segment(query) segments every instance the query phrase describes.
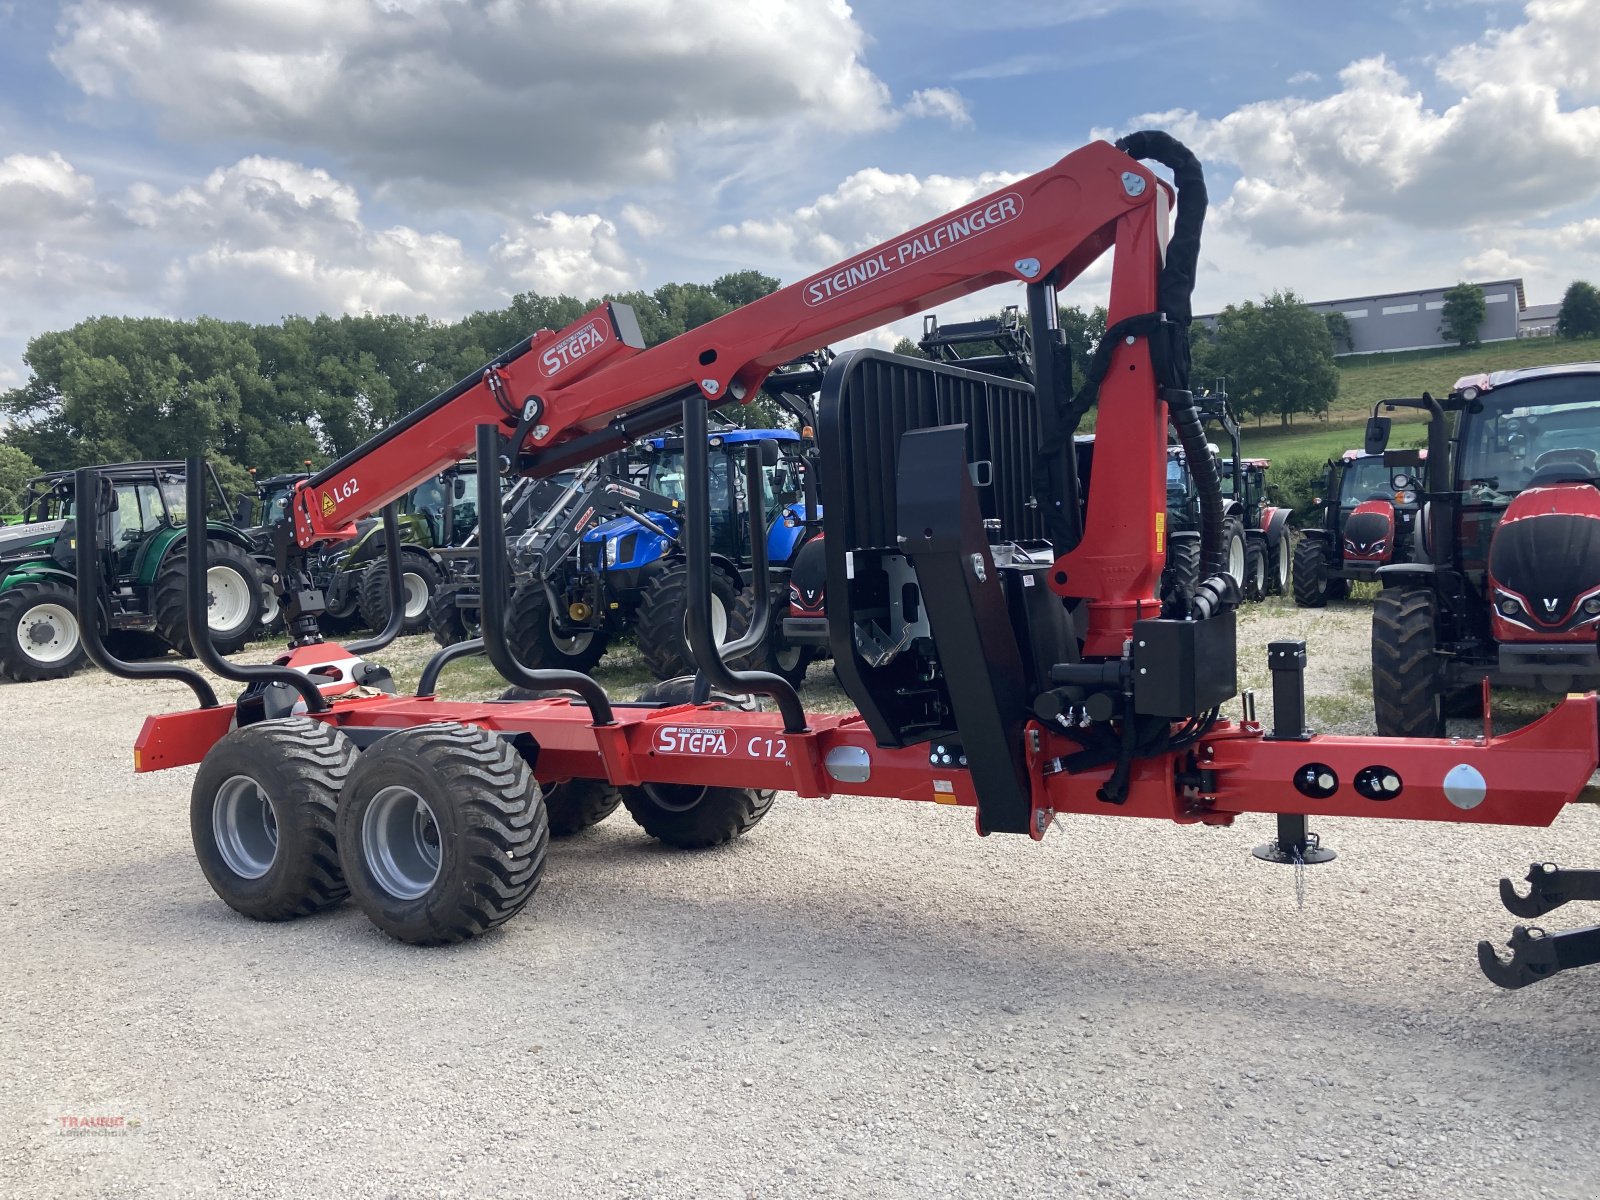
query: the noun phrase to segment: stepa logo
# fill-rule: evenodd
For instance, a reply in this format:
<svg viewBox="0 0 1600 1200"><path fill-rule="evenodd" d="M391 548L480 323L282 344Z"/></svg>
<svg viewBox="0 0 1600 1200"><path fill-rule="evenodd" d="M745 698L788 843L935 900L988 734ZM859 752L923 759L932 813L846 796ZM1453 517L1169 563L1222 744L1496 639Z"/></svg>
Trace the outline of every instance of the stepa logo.
<svg viewBox="0 0 1600 1200"><path fill-rule="evenodd" d="M717 727L665 725L656 730L655 748L658 753L673 754L726 756L732 753L738 741L731 729Z"/></svg>
<svg viewBox="0 0 1600 1200"><path fill-rule="evenodd" d="M553 377L607 341L607 333L598 320L593 320L577 331L542 353L540 360L541 375Z"/></svg>

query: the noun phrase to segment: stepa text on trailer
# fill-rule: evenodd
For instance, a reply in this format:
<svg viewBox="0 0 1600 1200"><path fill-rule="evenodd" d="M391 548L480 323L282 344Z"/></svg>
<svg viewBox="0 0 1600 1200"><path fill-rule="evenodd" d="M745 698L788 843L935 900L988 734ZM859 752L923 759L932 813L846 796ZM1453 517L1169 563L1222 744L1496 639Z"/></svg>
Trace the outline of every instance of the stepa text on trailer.
<svg viewBox="0 0 1600 1200"><path fill-rule="evenodd" d="M237 910L269 920L316 910L351 894L380 928L414 943L456 942L505 921L524 905L541 879L550 826L573 829L623 803L649 834L676 846L712 845L748 831L780 790L932 801L974 809L978 833L1042 836L1059 813L1111 814L1226 826L1240 813L1278 813L1278 839L1258 853L1282 863L1325 859L1306 820L1319 814L1545 826L1582 793L1597 763L1596 698L1572 698L1517 734L1476 740L1319 737L1303 728L1303 643L1273 644L1274 728L1218 713L1235 692L1235 587L1223 573L1221 485L1187 381L1187 324L1206 195L1198 162L1168 135L1147 132L1078 149L1052 167L648 351L624 305L603 304L561 332L540 331L302 485L294 496L294 552L348 539L357 521L464 454L541 478L682 421L687 467L688 630L699 676L637 704L616 703L586 674L525 669L504 640L504 556L490 470L483 470L484 638L437 654L413 696L396 696L386 671L316 636L316 598L286 551L284 607L296 645L272 668L206 661L249 687L235 704L218 704L196 676L202 708L150 718L136 743L136 770L200 763L190 809L198 857L214 889ZM857 714L809 716L780 676L729 670L711 640L706 464L708 406L750 399L773 368L802 352L1001 282L1024 282L1034 361L1027 384L869 350L843 354L829 365L817 400L830 649ZM1206 582L1180 608L1156 600L1168 419L1196 469ZM1054 292L1113 249L1108 327L1075 397ZM1600 957L1600 931L1518 933L1509 963L1483 944L1479 958L1496 983L1516 987ZM448 659L481 648L512 685L564 694L503 702L445 702L433 690ZM1072 450L1074 416L1098 402L1094 472L1082 496ZM750 632L721 652L735 661L773 617L760 602ZM769 696L776 713L731 708L727 696ZM1171 168L1174 188L1141 164L1147 158ZM1524 908L1562 901L1537 889Z"/></svg>

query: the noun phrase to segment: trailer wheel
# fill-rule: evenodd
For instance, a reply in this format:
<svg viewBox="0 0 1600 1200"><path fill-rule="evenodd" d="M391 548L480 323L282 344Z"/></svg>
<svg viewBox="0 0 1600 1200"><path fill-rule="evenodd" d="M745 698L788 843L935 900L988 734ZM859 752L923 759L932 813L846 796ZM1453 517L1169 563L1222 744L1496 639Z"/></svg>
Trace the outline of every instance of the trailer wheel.
<svg viewBox="0 0 1600 1200"><path fill-rule="evenodd" d="M221 654L232 654L244 647L258 627L261 615L260 583L255 561L244 550L230 542L208 538L206 558L207 623L214 648ZM182 544L174 548L157 573L153 602L157 633L183 656L192 656L193 650L188 638L187 557Z"/></svg>
<svg viewBox="0 0 1600 1200"><path fill-rule="evenodd" d="M1374 603L1372 629L1372 681L1377 733L1386 737L1444 737L1445 717L1436 654L1435 600L1431 590L1418 587L1383 588Z"/></svg>
<svg viewBox="0 0 1600 1200"><path fill-rule="evenodd" d="M773 603L771 626L762 644L732 664L736 669L762 671L779 675L793 686L800 686L814 657L812 647L789 644L784 640L781 624L783 612L787 610L786 604L776 598ZM740 592L734 608L733 626L742 631L749 630L754 617L755 599L753 591L747 589Z"/></svg>
<svg viewBox="0 0 1600 1200"><path fill-rule="evenodd" d="M441 646L448 646L481 636L481 622L469 616L469 611L460 607L455 600L461 589L461 583L445 583L436 590L429 604L428 613L429 625L435 641Z"/></svg>
<svg viewBox="0 0 1600 1200"><path fill-rule="evenodd" d="M724 844L747 833L769 812L775 798L775 791L692 785L647 784L621 789L622 800L633 820L650 836L667 845L682 849L700 849ZM639 697L639 702L669 704L689 703L694 677L680 677L650 685ZM747 708L744 699L714 695L724 708Z"/></svg>
<svg viewBox="0 0 1600 1200"><path fill-rule="evenodd" d="M259 921L281 921L313 913L340 903L348 893L336 848L335 813L340 793L358 756L353 743L336 727L301 717L259 723L232 730L212 747L201 763L191 792L191 832L198 864L216 894L234 910Z"/></svg>
<svg viewBox="0 0 1600 1200"><path fill-rule="evenodd" d="M544 587L538 580L528 580L518 586L512 596L507 621L507 637L519 660L532 669L562 668L584 672L589 670L605 655L608 639L604 629L588 630L570 636L558 633Z"/></svg>
<svg viewBox="0 0 1600 1200"><path fill-rule="evenodd" d="M615 811L623 799L621 791L604 780L574 779L542 786L551 837L569 837L603 821Z"/></svg>
<svg viewBox="0 0 1600 1200"><path fill-rule="evenodd" d="M382 737L361 755L343 791L337 816L340 856L352 896L373 923L390 936L415 945L447 944L474 938L519 913L538 886L545 866L549 827L540 789L524 759L508 741L479 728L439 722Z"/></svg>
<svg viewBox="0 0 1600 1200"><path fill-rule="evenodd" d="M1264 599L1267 593L1267 579L1265 547L1258 542L1250 541L1246 547L1246 581L1244 594L1246 599L1252 602L1258 602Z"/></svg>
<svg viewBox="0 0 1600 1200"><path fill-rule="evenodd" d="M1296 605L1300 607L1322 608L1326 606L1329 597L1327 547L1318 539L1303 536L1296 544L1293 551L1293 592Z"/></svg>
<svg viewBox="0 0 1600 1200"><path fill-rule="evenodd" d="M86 658L76 613L75 591L64 583L44 582L15 585L0 593L0 676L17 681L35 681L67 677L81 667Z"/></svg>
<svg viewBox="0 0 1600 1200"><path fill-rule="evenodd" d="M693 672L695 668L686 637L686 611L688 572L686 563L670 563L651 578L641 591L636 622L636 637L639 650L652 674L659 680L668 680ZM711 630L719 646L735 638L743 631L734 616L737 588L723 572L712 569Z"/></svg>
<svg viewBox="0 0 1600 1200"><path fill-rule="evenodd" d="M414 551L402 550L401 559L404 612L403 633L413 634L428 628L430 603L440 587L440 577L437 567L427 556ZM382 630L387 624L390 612L389 580L386 557L380 556L368 566L360 581L358 602L362 618L372 630Z"/></svg>

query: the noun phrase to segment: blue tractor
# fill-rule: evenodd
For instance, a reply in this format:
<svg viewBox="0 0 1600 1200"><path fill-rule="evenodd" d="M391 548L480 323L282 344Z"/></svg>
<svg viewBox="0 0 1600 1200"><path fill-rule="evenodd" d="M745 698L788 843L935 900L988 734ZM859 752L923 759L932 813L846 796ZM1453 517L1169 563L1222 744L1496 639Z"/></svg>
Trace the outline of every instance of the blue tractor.
<svg viewBox="0 0 1600 1200"><path fill-rule="evenodd" d="M602 476L562 508L565 515L530 545L518 546L519 583L512 597L507 633L522 659L531 666L587 670L601 658L612 638L631 628L647 666L656 677L668 680L694 671L684 629L687 571L679 541L684 497L683 438L661 436L639 446L647 465L640 482L614 475ZM757 582L751 573L750 505L760 504L767 529L766 547L775 614L783 614L790 598L790 573L814 529L804 498L809 464L801 434L790 429L728 429L709 434L713 583L713 627L719 642L730 642L748 628ZM788 640L781 619L774 619L770 639L737 665L775 671L797 682L822 648ZM745 461L752 445L760 455L761 495L747 496Z"/></svg>

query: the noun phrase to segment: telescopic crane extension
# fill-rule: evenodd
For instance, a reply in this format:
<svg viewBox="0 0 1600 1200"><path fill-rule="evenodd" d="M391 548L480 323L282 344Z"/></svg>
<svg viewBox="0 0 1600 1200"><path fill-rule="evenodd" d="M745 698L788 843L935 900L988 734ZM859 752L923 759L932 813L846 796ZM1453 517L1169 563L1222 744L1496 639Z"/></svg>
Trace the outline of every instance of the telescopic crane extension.
<svg viewBox="0 0 1600 1200"><path fill-rule="evenodd" d="M605 302L560 332L540 331L300 485L278 545L292 645L275 667L219 666L249 686L236 704L215 704L147 719L134 753L138 771L200 763L192 807L197 854L214 888L236 909L266 919L312 911L351 890L369 917L394 935L420 944L460 940L508 919L528 900L543 868L545 822L567 830L604 816L621 801L652 836L683 847L727 840L755 824L777 790L924 800L974 809L978 832L1043 836L1057 814L1124 815L1224 826L1245 812L1278 814L1278 837L1257 855L1296 865L1332 857L1306 825L1316 815L1546 826L1584 791L1598 761L1595 696L1568 699L1540 721L1501 737L1440 740L1317 736L1304 727L1304 642L1272 643L1273 728L1259 724L1248 692L1238 721L1220 714L1236 693L1233 583L1223 571L1221 487L1188 383L1189 302L1207 198L1198 161L1168 134L1146 132L1076 150L1051 167L649 350L628 307ZM862 349L828 364L817 400L830 650L856 715L808 715L781 677L727 668L710 633L705 463L707 408L751 400L771 370L802 353L1008 281L1026 284L1030 383ZM521 476L545 477L682 421L687 455L688 638L700 670L695 688L617 704L587 675L524 668L503 639L505 559L492 463ZM484 639L440 651L414 696L396 696L385 671L316 636L317 597L298 566L304 552L353 536L354 523L475 450L483 499ZM1164 474L1169 421L1188 452L1202 501L1203 584L1179 611L1156 599L1164 549ZM1054 293L1112 250L1107 330L1075 393ZM1484 942L1479 957L1493 981L1514 988L1600 957L1600 930L1546 935L1518 929L1509 963ZM488 703L442 702L432 693L446 662L481 649L529 699ZM1071 438L1082 415L1099 406L1086 488ZM731 660L771 622L757 562L757 628L721 651ZM772 697L776 713L729 706L736 694ZM95 644L97 662L125 669ZM1170 168L1170 186L1144 160Z"/></svg>

